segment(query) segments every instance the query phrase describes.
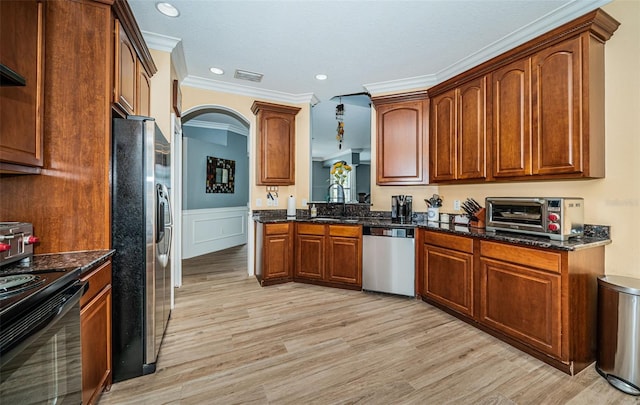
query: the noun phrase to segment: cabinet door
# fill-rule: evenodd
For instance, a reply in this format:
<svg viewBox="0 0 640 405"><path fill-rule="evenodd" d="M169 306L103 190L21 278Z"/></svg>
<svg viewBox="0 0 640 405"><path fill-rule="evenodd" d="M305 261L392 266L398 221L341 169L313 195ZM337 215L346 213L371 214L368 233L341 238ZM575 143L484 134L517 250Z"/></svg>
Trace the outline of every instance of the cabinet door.
<svg viewBox="0 0 640 405"><path fill-rule="evenodd" d="M377 109L377 150L376 154L377 174L376 178L378 185L427 184L426 161L426 121L428 106L426 101L421 100L417 101L407 101L380 105Z"/></svg>
<svg viewBox="0 0 640 405"><path fill-rule="evenodd" d="M292 254L293 250L292 241L290 235L286 234L280 235L269 235L265 236L264 251L264 269L263 276L265 280L279 278L287 278L291 277Z"/></svg>
<svg viewBox="0 0 640 405"><path fill-rule="evenodd" d="M480 322L517 339L522 342L558 358L561 357L561 276L532 268L510 264L503 262L485 258L481 258Z"/></svg>
<svg viewBox="0 0 640 405"><path fill-rule="evenodd" d="M111 382L112 361L111 356L111 303L112 299L111 285L107 285L90 303L81 309L81 334L82 356L82 404L89 404L97 403L100 393L105 385L109 386Z"/></svg>
<svg viewBox="0 0 640 405"><path fill-rule="evenodd" d="M583 144L582 133L583 128L581 124L582 108L582 69L581 36L538 52L532 58L533 109L532 120L533 174L549 174L578 173L583 170L582 148Z"/></svg>
<svg viewBox="0 0 640 405"><path fill-rule="evenodd" d="M430 169L429 174L431 182L445 181L457 179L456 166L457 157L456 124L456 90L454 89L442 94L434 97L431 101L431 113L429 138L430 156Z"/></svg>
<svg viewBox="0 0 640 405"><path fill-rule="evenodd" d="M459 87L457 99L458 110L457 131L457 179L481 179L486 178L486 78L482 77Z"/></svg>
<svg viewBox="0 0 640 405"><path fill-rule="evenodd" d="M135 103L136 94L137 58L134 48L122 26L117 19L116 21L115 62L115 69L114 84L115 88L114 95L114 101L126 114L133 114L136 112Z"/></svg>
<svg viewBox="0 0 640 405"><path fill-rule="evenodd" d="M0 92L0 163L1 172L15 172L36 173L43 164L43 153L42 149L43 129L44 25L43 3L39 1L8 1L2 0L0 4L0 62L7 67L21 76L25 81L25 85L6 85L4 77ZM20 167L14 165L23 165L32 167Z"/></svg>
<svg viewBox="0 0 640 405"><path fill-rule="evenodd" d="M255 101L251 108L257 119L257 185L295 185L295 117L300 108Z"/></svg>
<svg viewBox="0 0 640 405"><path fill-rule="evenodd" d="M473 255L471 254L424 244L423 253L423 282L422 291L425 296L465 315L472 317L474 312L473 297Z"/></svg>
<svg viewBox="0 0 640 405"><path fill-rule="evenodd" d="M137 64L137 72L138 70L137 79L136 104L137 110L136 114L146 116L151 116L150 107L150 80L141 63L138 60Z"/></svg>
<svg viewBox="0 0 640 405"><path fill-rule="evenodd" d="M325 258L325 235L297 235L295 248L296 262L294 274L295 278L321 280L324 278ZM319 226L323 228L324 226Z"/></svg>
<svg viewBox="0 0 640 405"><path fill-rule="evenodd" d="M329 239L328 254L327 281L356 285L361 287L362 283L362 245L360 239L347 237L331 236Z"/></svg>
<svg viewBox="0 0 640 405"><path fill-rule="evenodd" d="M531 108L530 73L530 58L517 61L497 70L492 74L493 96L493 177L502 177L522 176L531 174L531 133L530 112Z"/></svg>

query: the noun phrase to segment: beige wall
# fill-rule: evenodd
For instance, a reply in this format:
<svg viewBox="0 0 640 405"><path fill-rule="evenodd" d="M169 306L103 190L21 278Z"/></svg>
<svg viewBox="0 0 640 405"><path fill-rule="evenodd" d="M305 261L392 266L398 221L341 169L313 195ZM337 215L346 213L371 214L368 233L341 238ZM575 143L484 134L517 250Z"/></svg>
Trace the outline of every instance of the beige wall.
<svg viewBox="0 0 640 405"><path fill-rule="evenodd" d="M622 24L605 46L606 179L550 182L409 187L388 187L372 186L373 209L389 210L390 204L390 195L407 194L414 196L414 210L426 211L424 198L438 192L445 199L442 211L453 212L453 201L472 197L481 202L486 196L577 196L585 198L585 223L611 225L613 244L606 246L606 273L640 277L640 162L640 1L618 0L602 8ZM372 120L372 139L375 139L375 120ZM375 162L371 163L372 174L376 172ZM372 156L375 156L375 142L372 142ZM375 110L371 115L375 119Z"/></svg>
<svg viewBox="0 0 640 405"><path fill-rule="evenodd" d="M171 62L171 54L167 52L150 49L150 52L158 70L151 78L150 82L151 88L151 101L150 108L151 116L155 118L158 126L167 140L171 142L170 114L172 110L172 76L173 68Z"/></svg>
<svg viewBox="0 0 640 405"><path fill-rule="evenodd" d="M182 91L182 109L183 113L200 106L223 106L233 110L250 122L250 133L248 141L250 152L250 191L251 209L286 209L288 195L296 196L296 204L298 208L302 208L302 199L309 200L310 180L310 104L299 104L294 106L302 108L296 117L296 139L295 186L279 186L279 206L267 207L266 190L265 186L256 186L256 117L251 111L251 107L256 98L183 86ZM262 199L262 206L256 206L256 199ZM260 100L273 103L273 100ZM285 103L274 102L280 104L287 104Z"/></svg>

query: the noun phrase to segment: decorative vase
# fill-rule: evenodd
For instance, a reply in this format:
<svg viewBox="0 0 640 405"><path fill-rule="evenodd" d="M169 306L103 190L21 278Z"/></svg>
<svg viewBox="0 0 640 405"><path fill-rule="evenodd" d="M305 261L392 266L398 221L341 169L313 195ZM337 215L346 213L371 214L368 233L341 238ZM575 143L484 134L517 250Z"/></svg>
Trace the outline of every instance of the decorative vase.
<svg viewBox="0 0 640 405"><path fill-rule="evenodd" d="M334 183L329 186L328 191L328 202L333 203L345 203L345 197L344 190L343 186L337 183Z"/></svg>

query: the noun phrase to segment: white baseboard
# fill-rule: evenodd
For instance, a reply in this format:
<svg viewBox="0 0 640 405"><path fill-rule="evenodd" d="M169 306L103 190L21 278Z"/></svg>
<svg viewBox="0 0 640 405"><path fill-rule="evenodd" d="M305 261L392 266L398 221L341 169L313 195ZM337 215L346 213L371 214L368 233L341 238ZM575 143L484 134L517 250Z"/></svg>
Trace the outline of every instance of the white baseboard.
<svg viewBox="0 0 640 405"><path fill-rule="evenodd" d="M182 211L183 227L182 250L182 258L186 259L248 243L247 230L248 210L246 206L239 207L204 209Z"/></svg>

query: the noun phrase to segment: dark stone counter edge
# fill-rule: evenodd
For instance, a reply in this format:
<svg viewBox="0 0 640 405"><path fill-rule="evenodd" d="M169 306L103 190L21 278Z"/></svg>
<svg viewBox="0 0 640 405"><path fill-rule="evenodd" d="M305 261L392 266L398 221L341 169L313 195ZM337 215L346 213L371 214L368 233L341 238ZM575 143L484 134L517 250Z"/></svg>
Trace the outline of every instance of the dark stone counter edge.
<svg viewBox="0 0 640 405"><path fill-rule="evenodd" d="M544 237L506 232L493 232L464 225L457 225L444 223L423 221L403 224L390 222L390 219L372 218L331 218L331 220L321 220L310 218L268 218L253 217L254 221L262 223L273 223L302 222L320 224L330 224L374 226L389 226L405 228L420 228L433 231L478 238L493 241L504 242L533 247L567 251L573 251L607 245L612 243L611 239L605 236L585 236L578 238L573 238L567 241L557 241Z"/></svg>
<svg viewBox="0 0 640 405"><path fill-rule="evenodd" d="M28 271L64 269L70 271L77 272L78 276L82 276L85 272L98 266L108 260L116 251L112 249L107 249L103 250L92 250L71 252L59 253L51 253L38 255L34 255L32 261L25 263L19 261L2 269L14 272L20 270Z"/></svg>

